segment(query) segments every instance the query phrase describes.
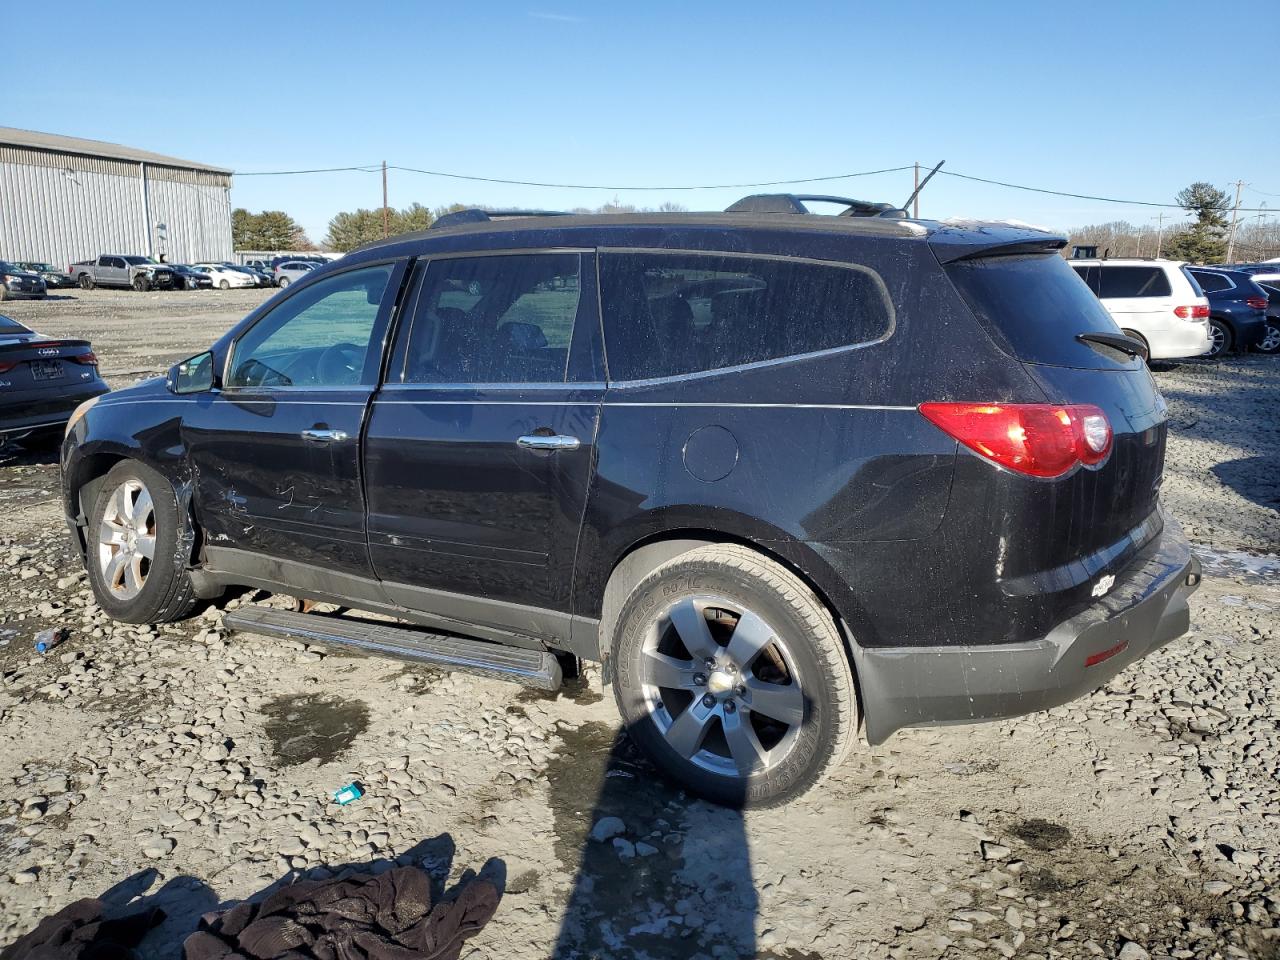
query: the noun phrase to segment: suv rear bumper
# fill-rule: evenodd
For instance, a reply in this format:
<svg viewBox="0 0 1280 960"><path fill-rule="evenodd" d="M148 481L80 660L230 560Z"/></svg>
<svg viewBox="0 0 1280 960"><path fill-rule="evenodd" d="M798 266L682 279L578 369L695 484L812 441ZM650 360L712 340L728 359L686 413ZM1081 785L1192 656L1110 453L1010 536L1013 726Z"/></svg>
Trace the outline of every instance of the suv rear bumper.
<svg viewBox="0 0 1280 960"><path fill-rule="evenodd" d="M1097 689L1129 665L1187 631L1189 624L1188 598L1200 582L1201 568L1176 522L1166 515L1164 529L1155 542L1121 573L1111 591L1091 607L1063 622L1038 640L1013 644L880 648L853 647L869 742L879 745L900 728L974 722L1015 716L1055 707Z"/></svg>

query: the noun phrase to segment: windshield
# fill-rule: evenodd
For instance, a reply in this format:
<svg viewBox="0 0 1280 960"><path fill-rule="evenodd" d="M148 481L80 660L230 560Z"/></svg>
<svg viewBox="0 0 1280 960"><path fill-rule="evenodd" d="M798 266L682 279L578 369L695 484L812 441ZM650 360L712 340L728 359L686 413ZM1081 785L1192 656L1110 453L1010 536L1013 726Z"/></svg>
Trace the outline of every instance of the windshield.
<svg viewBox="0 0 1280 960"><path fill-rule="evenodd" d="M157 262L150 257L133 256L129 256L123 258L128 264L135 265L153 264Z"/></svg>
<svg viewBox="0 0 1280 960"><path fill-rule="evenodd" d="M20 265L37 272L53 272L53 268L50 264L44 263L31 262Z"/></svg>
<svg viewBox="0 0 1280 960"><path fill-rule="evenodd" d="M0 272L7 273L11 273L20 272L14 265L6 261L0 261Z"/></svg>
<svg viewBox="0 0 1280 960"><path fill-rule="evenodd" d="M1120 329L1094 293L1064 259L1055 254L994 256L954 262L946 271L976 317L1007 343L1010 352L1023 361L1095 369L1129 365L1129 358L1118 350L1103 352L1077 340L1078 335L1088 333L1121 334Z"/></svg>

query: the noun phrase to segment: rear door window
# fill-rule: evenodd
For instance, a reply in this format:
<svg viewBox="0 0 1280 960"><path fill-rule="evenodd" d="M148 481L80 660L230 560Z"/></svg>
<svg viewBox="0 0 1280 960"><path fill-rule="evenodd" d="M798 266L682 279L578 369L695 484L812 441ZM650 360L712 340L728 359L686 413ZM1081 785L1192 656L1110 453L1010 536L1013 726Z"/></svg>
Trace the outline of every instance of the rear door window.
<svg viewBox="0 0 1280 960"><path fill-rule="evenodd" d="M1142 298L1149 297L1166 297L1172 295L1171 287L1163 269L1159 267L1135 266L1108 266L1104 264L1100 267L1099 296L1106 299Z"/></svg>
<svg viewBox="0 0 1280 960"><path fill-rule="evenodd" d="M421 277L411 331L401 363L401 382L425 384L522 383L566 383L571 339L580 304L582 256L577 253L540 253L440 259L431 261Z"/></svg>
<svg viewBox="0 0 1280 960"><path fill-rule="evenodd" d="M860 266L762 257L756 258L687 252L601 252L600 270L606 353L611 380L633 380L659 378L719 369L877 341L890 334L894 312L885 285L875 272Z"/></svg>
<svg viewBox="0 0 1280 960"><path fill-rule="evenodd" d="M1097 369L1130 365L1128 356L1111 348L1091 346L1076 339L1079 334L1093 332L1117 334L1121 331L1102 304L1067 263L1055 253L1017 256L997 256L958 261L946 267L949 277L979 321L1008 346L1009 351L1022 361Z"/></svg>

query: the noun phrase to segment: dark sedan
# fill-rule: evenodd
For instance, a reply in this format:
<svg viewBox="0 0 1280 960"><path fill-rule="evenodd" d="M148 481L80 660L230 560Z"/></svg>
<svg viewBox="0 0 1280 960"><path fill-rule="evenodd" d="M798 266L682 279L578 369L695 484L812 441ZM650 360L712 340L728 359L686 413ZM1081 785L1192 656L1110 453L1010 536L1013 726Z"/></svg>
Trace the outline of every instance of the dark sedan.
<svg viewBox="0 0 1280 960"><path fill-rule="evenodd" d="M213 281L209 275L196 270L188 265L176 264L171 266L175 274L175 288L188 290L201 289L212 289Z"/></svg>
<svg viewBox="0 0 1280 960"><path fill-rule="evenodd" d="M79 404L109 391L99 375L96 358L89 341L53 339L37 333L9 317L0 315L0 441L55 439Z"/></svg>
<svg viewBox="0 0 1280 960"><path fill-rule="evenodd" d="M48 289L63 288L72 288L76 286L75 281L65 272L58 269L51 264L42 262L19 262L15 264L18 268L37 275L44 281Z"/></svg>
<svg viewBox="0 0 1280 960"><path fill-rule="evenodd" d="M1213 344L1206 357L1217 357L1234 350L1243 352L1264 343L1266 331L1267 294L1249 273L1224 269L1191 267L1189 270L1209 300L1211 335Z"/></svg>
<svg viewBox="0 0 1280 960"><path fill-rule="evenodd" d="M10 262L0 260L0 300L21 297L39 299L45 298L47 288L45 282L36 274L29 272Z"/></svg>

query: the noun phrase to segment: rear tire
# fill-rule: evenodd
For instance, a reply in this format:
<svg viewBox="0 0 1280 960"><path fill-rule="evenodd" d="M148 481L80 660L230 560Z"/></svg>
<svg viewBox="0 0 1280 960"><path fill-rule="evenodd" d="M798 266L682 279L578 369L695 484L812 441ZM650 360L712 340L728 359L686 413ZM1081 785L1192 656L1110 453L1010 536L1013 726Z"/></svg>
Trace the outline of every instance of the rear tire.
<svg viewBox="0 0 1280 960"><path fill-rule="evenodd" d="M1211 359L1218 359L1231 351L1234 339L1230 328L1223 322L1215 318L1210 319L1210 332L1212 344L1205 356Z"/></svg>
<svg viewBox="0 0 1280 960"><path fill-rule="evenodd" d="M8 291L6 287L2 284L0 284L0 303L8 299Z"/></svg>
<svg viewBox="0 0 1280 960"><path fill-rule="evenodd" d="M702 797L729 806L771 807L787 803L818 783L844 759L857 727L858 711L852 675L837 625L812 591L795 574L744 546L729 544L699 547L669 561L645 577L626 600L618 619L613 648L615 698L630 735L664 775Z"/></svg>
<svg viewBox="0 0 1280 960"><path fill-rule="evenodd" d="M1271 355L1280 352L1280 319L1268 317L1264 339L1255 347L1259 352Z"/></svg>
<svg viewBox="0 0 1280 960"><path fill-rule="evenodd" d="M289 277L281 277L277 285L281 288L286 288L290 283Z"/></svg>
<svg viewBox="0 0 1280 960"><path fill-rule="evenodd" d="M89 578L98 604L112 619L132 623L156 623L182 618L188 614L196 602L194 587L178 548L179 508L172 486L161 474L136 461L125 459L107 473L89 516L87 563Z"/></svg>
<svg viewBox="0 0 1280 960"><path fill-rule="evenodd" d="M79 280L80 287L84 290L92 290L94 287L94 281L92 277L87 274L82 274Z"/></svg>

